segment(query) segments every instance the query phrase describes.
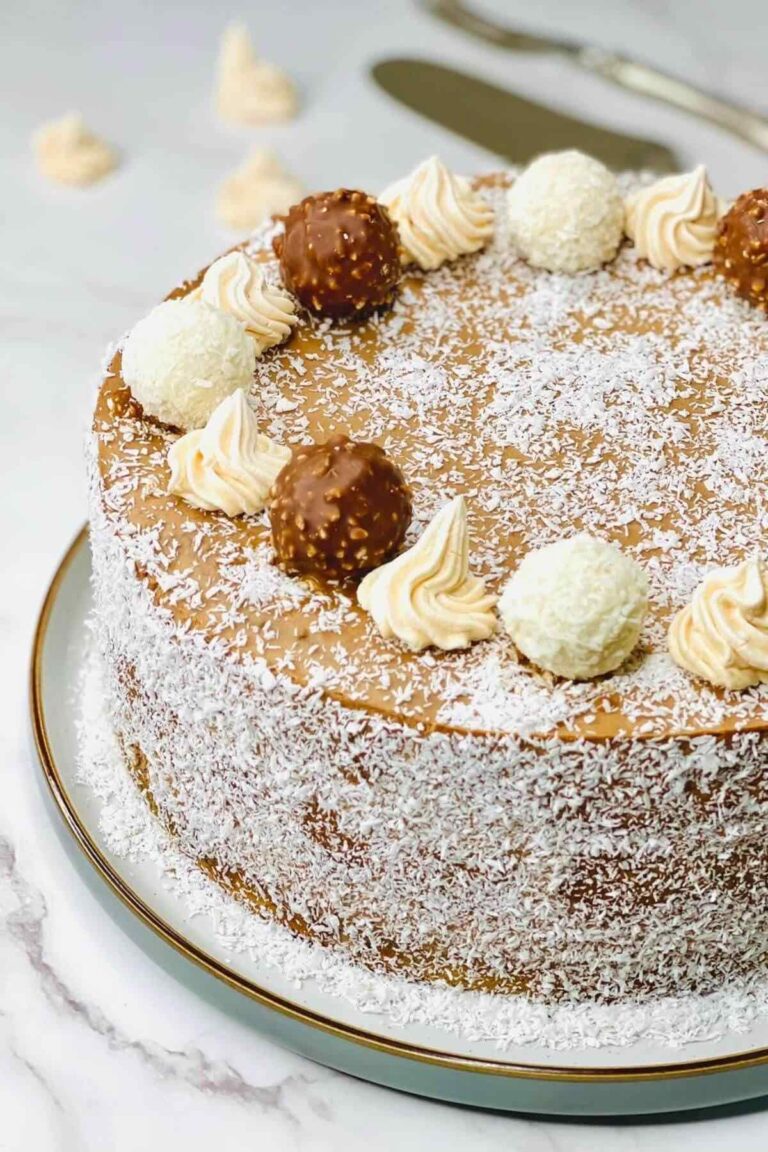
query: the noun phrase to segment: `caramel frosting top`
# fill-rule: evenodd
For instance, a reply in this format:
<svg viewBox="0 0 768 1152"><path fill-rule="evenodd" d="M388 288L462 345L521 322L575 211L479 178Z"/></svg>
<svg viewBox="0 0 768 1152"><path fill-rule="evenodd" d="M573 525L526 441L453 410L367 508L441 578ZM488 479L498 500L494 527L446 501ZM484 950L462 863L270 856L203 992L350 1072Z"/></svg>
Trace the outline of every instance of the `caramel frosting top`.
<svg viewBox="0 0 768 1152"><path fill-rule="evenodd" d="M633 240L639 256L644 257L656 269L674 271L684 266L695 267L712 261L719 217L724 209L724 204L712 191L704 165L700 165L690 173L666 177L628 197L625 204L627 236Z"/></svg>
<svg viewBox="0 0 768 1152"><path fill-rule="evenodd" d="M436 515L415 544L403 554L367 575L359 586L357 600L371 615L384 638L397 638L414 652L432 646L445 650L463 649L474 641L488 639L497 629L497 620L494 610L497 597L488 593L482 580L470 574L466 503L463 496L457 496Z"/></svg>
<svg viewBox="0 0 768 1152"><path fill-rule="evenodd" d="M678 612L670 625L669 642L671 655L678 665L709 683L731 689L742 689L768 681L768 573L762 560L755 556L732 568L715 570L707 575L694 593L691 603Z"/></svg>
<svg viewBox="0 0 768 1152"><path fill-rule="evenodd" d="M326 440L339 432L378 443L401 469L412 491L414 518L403 547L411 547L447 501L462 495L471 509L471 570L496 595L529 551L581 531L611 541L641 566L649 581L649 606L640 644L627 663L601 680L573 683L553 680L515 657L513 642L503 631L457 652L430 647L418 653L383 637L370 614L357 603L357 582L330 588L284 574L275 565L266 517L228 518L199 510L167 492L169 433L141 416L122 380L118 354L103 385L93 425L106 511L161 610L180 629L192 629L239 661L252 661L362 712L372 710L409 724L530 737L647 738L768 726L768 687L728 694L678 669L668 652L668 624L712 567L738 565L768 533L768 508L763 498L768 468L768 327L762 314L738 301L710 267L663 278L628 245L599 273L567 278L537 271L517 258L499 229L484 250L429 273L408 269L392 308L360 323L336 324L303 316L288 340L257 359L250 401L262 433L286 447ZM268 226L247 245L248 254L277 269L271 245L276 229ZM498 176L477 187L491 209L503 212L506 179Z"/></svg>
<svg viewBox="0 0 768 1152"><path fill-rule="evenodd" d="M231 516L256 513L263 509L271 486L290 457L290 451L259 433L257 420L243 392L239 390L219 404L203 429L194 430L179 438L169 449L168 458L171 473L168 489L169 493L179 496L195 507L209 511L220 510Z"/></svg>
<svg viewBox="0 0 768 1152"><path fill-rule="evenodd" d="M398 226L404 262L416 264L424 270L435 269L445 262L478 250L486 244L493 232L494 214L487 201L474 190L468 181L450 172L437 157L433 156L418 166L411 174L385 190L379 198Z"/></svg>

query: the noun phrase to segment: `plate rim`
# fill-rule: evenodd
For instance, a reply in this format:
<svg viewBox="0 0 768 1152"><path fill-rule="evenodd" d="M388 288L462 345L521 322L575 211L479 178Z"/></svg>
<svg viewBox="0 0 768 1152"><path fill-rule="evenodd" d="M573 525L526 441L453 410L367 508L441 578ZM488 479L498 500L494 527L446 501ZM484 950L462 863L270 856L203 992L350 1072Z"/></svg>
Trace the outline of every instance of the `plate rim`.
<svg viewBox="0 0 768 1152"><path fill-rule="evenodd" d="M311 1010L267 989L243 975L227 968L222 962L174 928L141 897L110 862L86 826L58 768L48 734L43 689L43 658L50 620L69 568L90 536L87 522L79 529L58 564L45 593L35 625L29 669L29 713L34 742L45 782L57 809L80 851L108 887L137 918L175 951L212 976L261 1005L303 1025L391 1057L404 1058L459 1073L471 1073L526 1080L600 1084L678 1079L746 1069L768 1063L768 1046L722 1056L690 1061L672 1061L641 1066L619 1065L610 1068L587 1066L582 1068L487 1059L456 1054L383 1036Z"/></svg>

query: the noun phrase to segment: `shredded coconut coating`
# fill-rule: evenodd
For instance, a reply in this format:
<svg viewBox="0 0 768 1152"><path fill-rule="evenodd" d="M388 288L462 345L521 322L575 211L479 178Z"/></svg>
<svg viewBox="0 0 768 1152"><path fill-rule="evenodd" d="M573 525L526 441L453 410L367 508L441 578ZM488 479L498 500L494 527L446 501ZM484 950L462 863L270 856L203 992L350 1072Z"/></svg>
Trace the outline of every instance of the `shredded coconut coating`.
<svg viewBox="0 0 768 1152"><path fill-rule="evenodd" d="M258 366L254 391L267 433L284 444L309 439L334 426L374 438L404 465L415 499L414 538L447 496L463 493L477 510L472 566L495 592L523 553L576 529L613 539L649 573L652 607L637 658L619 674L593 684L564 686L517 663L504 635L457 653L408 653L384 640L346 592L315 591L272 566L263 519L242 523L176 506L163 490L169 435L145 424L125 400L116 374L104 383L90 453L96 625L115 728L127 749L140 749L153 802L187 854L222 867L261 898L263 911L375 971L404 967L410 976L570 1002L707 991L762 966L768 939L764 686L735 696L697 684L672 664L664 644L668 620L713 563L730 564L764 534L766 325L703 271L668 280L624 250L611 270L572 280L523 267L498 236L490 250L426 276L411 276L395 309L357 330L312 323L312 341L272 350ZM253 239L253 252L266 251L268 231Z"/></svg>
<svg viewBox="0 0 768 1152"><path fill-rule="evenodd" d="M183 902L189 914L209 917L218 946L234 957L252 958L303 990L302 1000L308 1003L312 986L370 1015L370 1028L376 1030L382 1022L400 1029L418 1023L445 1030L473 1043L485 1041L493 1044L492 1056L512 1045L531 1045L559 1050L632 1045L639 1041L670 1048L746 1031L768 1010L768 982L760 972L729 982L718 991L706 995L686 994L643 1001L625 1000L607 1004L579 1000L550 1005L527 997L466 990L461 987L410 979L402 973L373 972L349 961L341 949L333 950L299 936L272 920L253 915L252 906L221 886L199 864L181 851L178 842L155 817L126 765L105 699L102 662L90 645L79 686L80 716L79 778L98 796L100 832L112 852L123 858L153 867L164 886Z"/></svg>

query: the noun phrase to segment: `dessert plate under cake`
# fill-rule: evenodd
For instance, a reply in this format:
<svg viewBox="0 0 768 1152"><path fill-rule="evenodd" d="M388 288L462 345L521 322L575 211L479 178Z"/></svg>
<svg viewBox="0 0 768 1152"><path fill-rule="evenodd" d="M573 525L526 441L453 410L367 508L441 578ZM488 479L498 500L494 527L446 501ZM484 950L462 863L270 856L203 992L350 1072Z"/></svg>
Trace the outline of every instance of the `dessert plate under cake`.
<svg viewBox="0 0 768 1152"><path fill-rule="evenodd" d="M109 716L104 715L99 672L88 660L88 618L92 608L88 546L82 534L60 567L42 612L34 649L32 706L34 729L48 783L65 819L92 864L137 914L167 941L222 980L257 999L237 1005L238 1016L303 1054L390 1086L484 1106L536 1112L612 1114L707 1106L760 1094L765 1085L765 1066L749 1067L768 1052L768 1025L754 1016L760 1005L731 990L714 997L684 999L645 1006L599 1006L558 1009L507 1001L506 1040L488 1037L491 1026L504 1027L499 998L416 985L337 963L323 950L296 940L287 931L256 919L218 889L167 839L125 774ZM168 952L167 963L173 975L184 979L184 971ZM73 709L72 684L79 684L79 709ZM146 934L139 927L136 943L146 944ZM496 1000L498 1012L481 1011ZM220 996L212 984L209 991L219 1004Z"/></svg>
<svg viewBox="0 0 768 1152"><path fill-rule="evenodd" d="M427 274L408 274L392 309L354 326L309 320L258 362L251 399L267 434L288 446L342 432L380 443L408 476L415 508L412 539L449 495L469 501L473 567L495 591L528 550L582 528L621 545L649 574L651 609L638 652L609 678L579 685L556 680L520 661L504 635L464 651L411 653L382 639L347 588L313 586L274 567L265 517L234 519L193 509L167 493L167 451L175 435L143 417L122 381L118 351L98 394L92 441L91 514L98 624L117 733L154 807L186 853L234 882L280 923L373 971L552 1001L645 999L684 992L704 994L764 971L766 947L765 731L768 693L761 687L736 695L703 685L676 668L665 649L666 626L709 568L743 560L763 537L768 333L764 317L731 298L709 269L668 276L642 263L628 246L600 272L571 279L531 270L510 249L499 210L494 241L486 250ZM250 252L270 264L272 231L267 228L250 242ZM485 194L500 207L506 179L489 179Z"/></svg>

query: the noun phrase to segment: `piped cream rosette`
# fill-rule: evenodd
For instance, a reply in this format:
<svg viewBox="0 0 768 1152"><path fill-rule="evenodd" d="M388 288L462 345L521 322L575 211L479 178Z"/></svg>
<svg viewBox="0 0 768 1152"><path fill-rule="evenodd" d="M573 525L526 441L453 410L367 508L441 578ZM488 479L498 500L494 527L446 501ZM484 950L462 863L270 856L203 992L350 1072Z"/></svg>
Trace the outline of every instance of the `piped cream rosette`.
<svg viewBox="0 0 768 1152"><path fill-rule="evenodd" d="M437 156L433 156L418 166L411 174L387 188L379 198L398 227L404 262L417 264L423 270L432 270L463 255L478 251L491 239L494 226L494 210L479 191L474 190L467 180L450 172Z"/></svg>
<svg viewBox="0 0 768 1152"><path fill-rule="evenodd" d="M221 118L239 123L256 124L289 119L296 114L298 103L296 88L291 80L279 67L256 56L247 26L234 22L226 28L222 36L218 64L216 98L217 108Z"/></svg>
<svg viewBox="0 0 768 1152"><path fill-rule="evenodd" d="M233 251L215 261L207 270L196 294L206 302L231 314L242 324L254 343L257 355L262 355L264 351L285 341L297 321L295 301L282 287L268 285L260 265L241 251Z"/></svg>
<svg viewBox="0 0 768 1152"><path fill-rule="evenodd" d="M358 601L371 615L384 639L398 639L414 652L431 646L446 650L463 649L475 641L486 639L497 630L496 597L487 591L483 581L469 572L469 547L465 498L458 496L438 512L414 546L395 559L368 574L358 587Z"/></svg>
<svg viewBox="0 0 768 1152"><path fill-rule="evenodd" d="M240 515L257 513L264 508L271 486L291 456L290 450L259 433L257 420L243 392L237 391L218 406L203 429L189 432L174 443L169 450L168 460L171 471L169 491L197 508L208 511L220 510L232 517Z"/></svg>
<svg viewBox="0 0 768 1152"><path fill-rule="evenodd" d="M753 557L734 567L717 569L708 574L695 591L691 603L679 611L673 620L669 632L669 647L672 658L681 668L714 685L734 690L740 690L768 681L768 572L760 557Z"/></svg>
<svg viewBox="0 0 768 1152"><path fill-rule="evenodd" d="M691 172L664 178L628 197L625 203L626 220L625 231L634 244L638 255L660 270L672 272L682 267L696 267L712 261L720 216L726 205L712 192L704 165L700 165Z"/></svg>

